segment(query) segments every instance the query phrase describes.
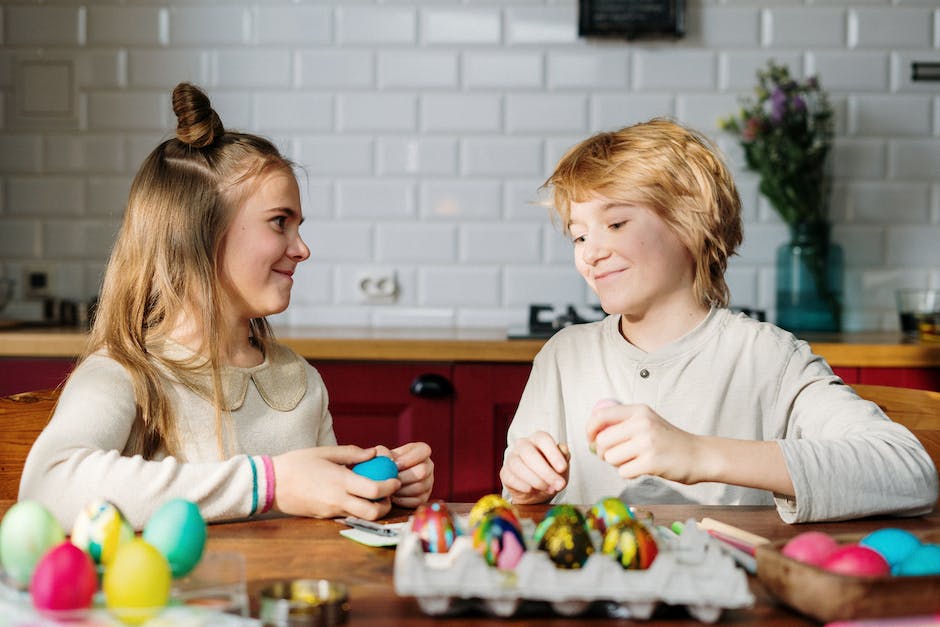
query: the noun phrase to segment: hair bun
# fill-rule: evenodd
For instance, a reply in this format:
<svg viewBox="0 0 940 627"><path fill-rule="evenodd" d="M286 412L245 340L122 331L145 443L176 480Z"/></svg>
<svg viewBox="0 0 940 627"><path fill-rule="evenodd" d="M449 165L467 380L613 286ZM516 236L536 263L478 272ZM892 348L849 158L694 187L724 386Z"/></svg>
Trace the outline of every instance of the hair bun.
<svg viewBox="0 0 940 627"><path fill-rule="evenodd" d="M173 91L172 98L173 111L177 117L177 123L176 136L181 142L197 148L202 148L210 145L226 131L218 115L211 106L208 96L198 87L189 83L179 83Z"/></svg>

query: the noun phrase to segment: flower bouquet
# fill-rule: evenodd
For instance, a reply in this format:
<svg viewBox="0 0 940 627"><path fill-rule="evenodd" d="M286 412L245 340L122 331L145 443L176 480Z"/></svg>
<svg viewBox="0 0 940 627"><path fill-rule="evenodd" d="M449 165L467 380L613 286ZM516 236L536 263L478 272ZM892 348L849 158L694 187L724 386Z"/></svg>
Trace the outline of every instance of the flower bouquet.
<svg viewBox="0 0 940 627"><path fill-rule="evenodd" d="M747 167L760 175L759 189L790 229L791 241L778 252L777 285L777 324L792 331L838 331L841 327L842 249L830 242L830 223L828 217L829 179L827 160L833 140L833 112L826 94L815 76L801 82L791 77L788 68L771 60L765 68L757 72L758 80L753 97L745 98L739 113L720 120L721 127L737 136L744 151Z"/></svg>

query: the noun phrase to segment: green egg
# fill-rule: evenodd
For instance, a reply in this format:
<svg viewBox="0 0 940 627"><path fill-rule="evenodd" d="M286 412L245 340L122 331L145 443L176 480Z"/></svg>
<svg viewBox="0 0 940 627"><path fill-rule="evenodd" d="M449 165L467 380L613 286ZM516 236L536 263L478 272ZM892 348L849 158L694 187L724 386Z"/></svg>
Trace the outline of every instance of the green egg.
<svg viewBox="0 0 940 627"><path fill-rule="evenodd" d="M147 522L143 531L143 538L165 556L170 565L174 578L183 577L195 568L202 556L205 546L207 535L206 524L196 504L184 499L172 499L159 508Z"/></svg>
<svg viewBox="0 0 940 627"><path fill-rule="evenodd" d="M8 576L21 586L28 586L33 573L38 562L48 550L65 540L65 534L58 522L48 510L38 502L26 500L16 503L6 512L0 525L0 563Z"/></svg>

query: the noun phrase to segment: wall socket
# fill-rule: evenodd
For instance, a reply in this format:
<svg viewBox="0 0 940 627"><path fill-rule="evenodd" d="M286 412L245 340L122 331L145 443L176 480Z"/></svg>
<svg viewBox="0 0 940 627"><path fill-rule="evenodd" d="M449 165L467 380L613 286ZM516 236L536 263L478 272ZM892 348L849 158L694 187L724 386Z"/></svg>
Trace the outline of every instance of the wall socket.
<svg viewBox="0 0 940 627"><path fill-rule="evenodd" d="M387 269L366 269L355 273L355 292L359 303L366 304L391 304L395 302L399 294L399 286L395 271Z"/></svg>
<svg viewBox="0 0 940 627"><path fill-rule="evenodd" d="M54 292L54 270L52 265L42 264L30 264L23 267L23 278L22 291L24 299L31 299L36 300L46 298L52 296Z"/></svg>

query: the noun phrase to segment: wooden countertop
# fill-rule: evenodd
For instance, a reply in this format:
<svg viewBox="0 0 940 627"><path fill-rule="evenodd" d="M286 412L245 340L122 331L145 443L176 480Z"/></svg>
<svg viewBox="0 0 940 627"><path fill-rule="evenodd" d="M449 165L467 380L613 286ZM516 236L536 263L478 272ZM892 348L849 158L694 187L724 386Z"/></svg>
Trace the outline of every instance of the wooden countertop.
<svg viewBox="0 0 940 627"><path fill-rule="evenodd" d="M394 329L285 327L275 329L278 338L306 358L313 360L392 361L472 362L530 362L544 343L545 339L508 339L502 329ZM822 335L805 335L815 351L835 367L940 367L940 343L921 342L905 340L899 332L860 332ZM79 329L27 328L0 329L0 357L46 357L73 358L81 352L86 334Z"/></svg>

